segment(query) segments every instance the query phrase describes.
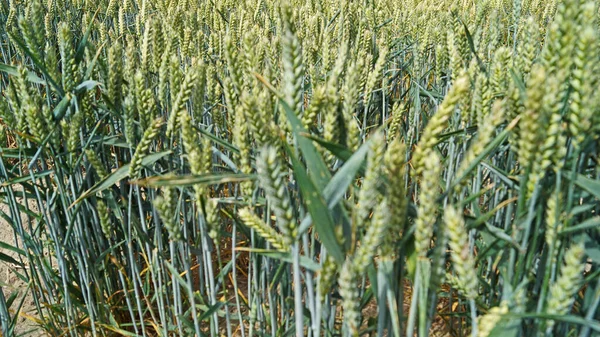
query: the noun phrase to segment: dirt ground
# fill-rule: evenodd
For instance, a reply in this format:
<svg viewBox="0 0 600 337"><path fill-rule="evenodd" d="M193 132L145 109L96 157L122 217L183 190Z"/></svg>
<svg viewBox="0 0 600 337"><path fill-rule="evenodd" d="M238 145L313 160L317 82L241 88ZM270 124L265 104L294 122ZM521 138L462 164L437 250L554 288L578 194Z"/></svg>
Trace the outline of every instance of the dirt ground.
<svg viewBox="0 0 600 337"><path fill-rule="evenodd" d="M7 300L15 291L19 294L17 298L9 309L11 316L14 317L16 308L25 294L25 299L22 307L20 316L17 320L15 331L15 336L45 336L45 334L41 333L32 320L27 317L36 317L36 311L33 300L27 289L27 283L21 280L15 272L24 272L15 266L0 260L0 284ZM12 246L16 245L12 227L5 219L0 218L0 242L4 242ZM10 211L4 200L0 200L0 210L10 216ZM17 254L8 250L0 248L0 252L17 259ZM37 210L34 202L29 202L29 210ZM22 219L25 220L25 216L21 215ZM21 198L16 198L20 201Z"/></svg>

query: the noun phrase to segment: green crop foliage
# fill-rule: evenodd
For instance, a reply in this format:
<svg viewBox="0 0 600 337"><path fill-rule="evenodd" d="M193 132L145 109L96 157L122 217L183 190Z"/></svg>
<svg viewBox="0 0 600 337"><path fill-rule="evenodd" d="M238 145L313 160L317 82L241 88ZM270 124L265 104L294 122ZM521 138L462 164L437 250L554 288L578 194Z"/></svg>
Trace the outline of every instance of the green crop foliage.
<svg viewBox="0 0 600 337"><path fill-rule="evenodd" d="M0 225L10 227L14 235L0 242L1 256L26 283L37 313L27 317L47 336L480 336L600 336L600 49L599 0L479 0L454 2L446 0L257 0L0 0ZM0 281L0 336L21 334L20 300Z"/></svg>

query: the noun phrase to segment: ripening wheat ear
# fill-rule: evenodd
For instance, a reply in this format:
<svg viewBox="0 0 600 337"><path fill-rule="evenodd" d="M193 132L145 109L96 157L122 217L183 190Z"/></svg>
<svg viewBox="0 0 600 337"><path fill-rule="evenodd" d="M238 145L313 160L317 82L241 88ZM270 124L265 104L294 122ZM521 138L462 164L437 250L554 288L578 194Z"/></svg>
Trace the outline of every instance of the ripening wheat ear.
<svg viewBox="0 0 600 337"><path fill-rule="evenodd" d="M142 160L145 155L149 149L152 142L159 134L163 122L162 118L157 118L144 133L139 143L131 160L129 171L129 175L131 180L138 179L142 169Z"/></svg>
<svg viewBox="0 0 600 337"><path fill-rule="evenodd" d="M475 299L478 293L478 280L476 272L475 260L469 247L467 230L462 215L452 205L445 208L444 217L449 240L449 246L452 252L451 257L453 267L456 272L456 276L450 275L449 279L466 298L471 300Z"/></svg>
<svg viewBox="0 0 600 337"><path fill-rule="evenodd" d="M243 221L245 225L254 230L262 237L270 243L273 247L279 251L284 252L289 250L290 245L286 243L286 240L284 236L277 232L270 226L257 216L251 209L247 208L243 208L238 211L239 218Z"/></svg>
<svg viewBox="0 0 600 337"><path fill-rule="evenodd" d="M570 110L568 114L569 124L569 130L572 137L572 143L575 148L579 149L586 138L591 128L591 123L593 119L593 105L592 101L593 91L593 72L597 70L598 61L597 57L598 33L597 29L592 26L593 19L590 18L586 19L582 19L582 30L578 36L573 60L574 66L572 73L571 84L573 89L571 93L571 101ZM592 2L588 2L583 7L583 17L590 16L595 10L596 5Z"/></svg>
<svg viewBox="0 0 600 337"><path fill-rule="evenodd" d="M492 92L495 95L506 95L509 86L510 74L505 70L510 68L511 57L511 53L510 49L505 47L501 47L495 52L492 64L492 71L490 81Z"/></svg>
<svg viewBox="0 0 600 337"><path fill-rule="evenodd" d="M564 264L561 270L560 275L550 289L550 293L546 303L546 313L550 315L566 315L575 301L577 292L583 279L583 271L585 264L581 262L584 255L584 248L583 244L579 243L573 245L566 251L564 259ZM547 334L551 332L555 324L554 319L547 321Z"/></svg>
<svg viewBox="0 0 600 337"><path fill-rule="evenodd" d="M509 310L508 305L503 302L500 306L494 307L489 310L488 313L478 318L479 328L478 337L488 337L503 317L504 315L508 314Z"/></svg>
<svg viewBox="0 0 600 337"><path fill-rule="evenodd" d="M437 200L440 190L441 163L441 159L436 152L430 151L423 162L423 178L422 176L419 192L419 199L418 216L415 222L415 250L418 257L425 258L430 245L437 216Z"/></svg>
<svg viewBox="0 0 600 337"><path fill-rule="evenodd" d="M368 74L364 90L364 94L365 104L368 104L370 98L372 93L376 88L378 84L382 79L384 69L388 55L389 50L385 46L384 48L380 49L378 58L372 71Z"/></svg>
<svg viewBox="0 0 600 337"><path fill-rule="evenodd" d="M402 119L406 117L406 113L408 110L405 103L400 102L396 102L393 106L391 113L391 120L388 131L388 139L391 141L395 140L399 136L402 120Z"/></svg>
<svg viewBox="0 0 600 337"><path fill-rule="evenodd" d="M493 108L490 116L484 120L483 124L478 126L477 136L471 141L471 145L467 151L456 173L456 179L460 179L454 190L458 192L463 184L466 183L469 176L468 171L477 158L481 155L489 143L493 140L496 127L503 121L504 115L504 107L503 109L504 102L500 101L496 101Z"/></svg>
<svg viewBox="0 0 600 337"><path fill-rule="evenodd" d="M518 53L519 53L518 64L522 74L527 79L537 55L538 50L539 28L538 24L533 17L528 17L525 23L526 27L521 32L522 35L519 40Z"/></svg>
<svg viewBox="0 0 600 337"><path fill-rule="evenodd" d="M196 81L198 73L194 67L193 67L188 70L185 78L181 84L179 88L179 92L174 100L172 105L171 112L167 125L166 133L167 137L172 136L174 131L179 127L179 119L191 95L191 93Z"/></svg>
<svg viewBox="0 0 600 337"><path fill-rule="evenodd" d="M561 209L562 195L559 190L555 189L548 200L546 208L546 224L545 239L551 261L552 261L554 266L558 255L557 242L557 234L563 229L563 218Z"/></svg>
<svg viewBox="0 0 600 337"><path fill-rule="evenodd" d="M74 89L75 86L78 81L78 69L75 60L75 53L74 48L72 45L72 35L68 24L63 22L64 23L59 24L58 39L59 46L62 65L62 80L63 89L68 92Z"/></svg>
<svg viewBox="0 0 600 337"><path fill-rule="evenodd" d="M238 105L235 110L236 116L233 131L233 143L239 148L239 154L235 156L239 163L238 167L240 172L249 174L252 172L251 159L251 144L249 138L247 115L243 106L242 105ZM248 197L252 196L253 186L251 180L240 183L242 194Z"/></svg>
<svg viewBox="0 0 600 337"><path fill-rule="evenodd" d="M112 232L110 220L110 215L109 210L106 205L104 201L98 199L97 204L97 210L100 223L102 231L108 241L112 236Z"/></svg>
<svg viewBox="0 0 600 337"><path fill-rule="evenodd" d="M297 231L296 219L287 187L287 179L284 171L285 167L280 161L277 149L271 146L263 147L256 163L260 185L265 191L266 196L277 219L277 224L283 235L284 243L288 246L296 239Z"/></svg>
<svg viewBox="0 0 600 337"><path fill-rule="evenodd" d="M360 132L359 127L354 117L355 109L356 105L359 100L360 92L360 68L362 60L357 60L350 64L347 70L344 83L342 88L344 96L342 104L342 116L345 124L346 134L346 144L349 149L354 151L358 148L360 141Z"/></svg>
<svg viewBox="0 0 600 337"><path fill-rule="evenodd" d="M107 87L108 95L117 109L122 106L122 94L123 72L123 61L122 48L121 43L115 43L109 48L108 57L109 69L109 73Z"/></svg>
<svg viewBox="0 0 600 337"><path fill-rule="evenodd" d="M42 12L43 9L40 0L32 0L29 7L27 9L26 16L21 15L18 19L18 24L25 42L31 54L39 60L43 60L44 40L44 15Z"/></svg>
<svg viewBox="0 0 600 337"><path fill-rule="evenodd" d="M359 204L356 211L359 226L364 226L368 219L369 215L373 209L380 201L382 196L379 191L379 187L381 183L381 170L384 158L385 150L385 142L382 132L378 132L371 137L370 151L371 151L368 156L367 167L364 179L362 183L362 187L359 192Z"/></svg>
<svg viewBox="0 0 600 337"><path fill-rule="evenodd" d="M271 138L270 121L265 118L265 114L259 106L258 99L267 99L265 95L261 95L256 89L249 93L245 91L239 99L250 127L250 131L258 146L263 146L267 144Z"/></svg>
<svg viewBox="0 0 600 337"><path fill-rule="evenodd" d="M296 114L300 114L302 110L303 100L304 67L302 61L302 47L299 39L296 33L295 27L292 21L293 10L293 6L287 4L283 4L281 9L282 15L283 32L282 49L283 73L283 80L284 84L283 93L286 101Z"/></svg>
<svg viewBox="0 0 600 337"><path fill-rule="evenodd" d="M543 66L539 65L534 65L531 71L531 75L528 81L527 86L525 104L525 110L520 122L519 133L518 160L521 166L525 169L529 168L533 162L537 153L536 145L541 141L543 134L539 131L544 130L538 126L540 116L541 118L542 101L545 94L545 90L546 72Z"/></svg>
<svg viewBox="0 0 600 337"><path fill-rule="evenodd" d="M383 240L383 237L389 227L390 219L390 214L387 202L388 201L384 200L379 204L378 204L373 213L373 218L367 227L365 234L362 238L360 247L356 251L352 263L355 270L359 275L363 275L366 271L367 267L371 263L374 256Z"/></svg>
<svg viewBox="0 0 600 337"><path fill-rule="evenodd" d="M321 299L325 299L325 298L330 291L336 281L335 278L337 274L338 270L338 266L336 261L331 255L327 255L324 261L323 260L317 287L317 293Z"/></svg>
<svg viewBox="0 0 600 337"><path fill-rule="evenodd" d="M351 261L347 260L341 269L338 281L339 287L339 292L342 299L342 303L344 322L349 332L350 336L357 337L361 314L359 308L360 303L359 290L356 285L357 277L359 276L356 272Z"/></svg>
<svg viewBox="0 0 600 337"><path fill-rule="evenodd" d="M87 158L91 165L94 169L98 175L101 180L105 178L108 174L102 162L94 151L90 149L86 149L85 152Z"/></svg>
<svg viewBox="0 0 600 337"><path fill-rule="evenodd" d="M406 146L396 137L389 145L384 157L384 173L388 180L388 185L386 189L386 196L387 203L390 209L388 230L385 236L381 255L392 258L395 252L395 243L399 240L406 221L408 202L405 185L405 170Z"/></svg>
<svg viewBox="0 0 600 337"><path fill-rule="evenodd" d="M423 171L424 161L430 151L432 151L437 142L438 137L444 130L448 126L448 122L454 112L457 105L468 91L469 85L469 80L467 76L460 76L455 82L439 107L437 112L432 116L424 130L413 156L413 163L417 175L420 175Z"/></svg>
<svg viewBox="0 0 600 337"><path fill-rule="evenodd" d="M182 239L183 235L181 225L178 219L176 219L176 206L177 198L175 190L172 188L166 188L163 193L163 197L159 196L154 199L154 205L168 233L171 240L178 241Z"/></svg>

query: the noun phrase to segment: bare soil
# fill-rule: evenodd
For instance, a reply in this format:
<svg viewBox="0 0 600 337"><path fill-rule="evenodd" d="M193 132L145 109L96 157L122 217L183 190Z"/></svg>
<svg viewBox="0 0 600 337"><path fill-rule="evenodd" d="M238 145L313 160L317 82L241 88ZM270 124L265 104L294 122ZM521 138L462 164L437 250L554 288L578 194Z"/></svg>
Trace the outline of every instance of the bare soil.
<svg viewBox="0 0 600 337"><path fill-rule="evenodd" d="M15 316L19 304L23 301L15 329L15 336L45 336L45 334L39 330L33 320L36 316L36 309L30 293L27 287L27 283L18 277L18 273L23 275L24 270L19 266L4 261L0 261L0 285L6 299L8 300L13 293L19 294L9 308L11 318ZM22 248L21 242L15 241L12 224L0 217L0 241L16 247ZM0 210L11 217L10 211L4 200L0 200ZM0 252L18 260L18 255L12 251L0 248ZM27 205L29 210L36 211L38 207L33 200L30 200ZM26 221L27 216L20 214L22 221ZM17 198L19 202L23 198ZM14 191L18 193L17 187Z"/></svg>

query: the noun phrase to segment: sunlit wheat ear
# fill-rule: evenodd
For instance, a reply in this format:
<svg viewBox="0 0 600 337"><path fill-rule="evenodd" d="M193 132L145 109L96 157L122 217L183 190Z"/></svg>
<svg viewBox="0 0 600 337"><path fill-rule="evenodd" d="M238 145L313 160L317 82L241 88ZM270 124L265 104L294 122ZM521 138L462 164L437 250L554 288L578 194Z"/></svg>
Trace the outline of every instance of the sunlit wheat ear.
<svg viewBox="0 0 600 337"><path fill-rule="evenodd" d="M10 107L8 101L6 100L0 100L0 117L9 129L13 129L17 128L17 121L14 114L10 111Z"/></svg>
<svg viewBox="0 0 600 337"><path fill-rule="evenodd" d="M197 157L201 152L199 141L197 134L197 132L192 124L191 117L186 113L182 113L180 116L181 131L182 135L182 139L184 147L184 151L188 154L188 158L190 165L190 171L194 174L202 174L202 163L198 160L193 160L192 162L192 157Z"/></svg>
<svg viewBox="0 0 600 337"><path fill-rule="evenodd" d="M575 32L578 13L579 11L579 0L568 0L559 2L554 20L550 25L545 44L541 54L542 62L550 73L557 73L569 69L572 62L571 54L575 45L575 40L577 35ZM567 76L565 74L560 76Z"/></svg>
<svg viewBox="0 0 600 337"><path fill-rule="evenodd" d="M526 97L525 102L525 110L520 122L519 133L518 160L521 166L526 169L532 164L537 152L536 145L541 139L542 135L538 124L541 113L543 98L545 95L545 88L544 83L546 80L546 73L544 67L538 65L534 65L531 71L531 75L527 83Z"/></svg>
<svg viewBox="0 0 600 337"><path fill-rule="evenodd" d="M468 91L469 85L468 77L462 76L456 80L435 114L430 119L421 136L421 138L413 155L413 162L417 175L423 174L424 161L429 152L432 151L437 142L438 136L447 128L449 120L454 112L457 105Z"/></svg>
<svg viewBox="0 0 600 337"><path fill-rule="evenodd" d="M64 91L71 91L75 86L78 81L78 69L75 62L75 53L74 48L72 45L72 35L68 24L63 22L64 23L59 24L58 39L61 59L62 75L62 83Z"/></svg>
<svg viewBox="0 0 600 337"><path fill-rule="evenodd" d="M431 242L433 231L437 217L437 209L438 207L437 200L440 190L441 163L441 159L436 152L431 151L424 160L423 173L419 190L419 198L418 215L415 221L415 250L418 257L424 258L427 254Z"/></svg>
<svg viewBox="0 0 600 337"><path fill-rule="evenodd" d="M180 61L177 55L173 54L165 55L167 58L166 65L168 73L169 97L171 105L171 109L175 109L174 104L178 94L180 93L180 88L182 84L183 76ZM168 51L165 52L168 53Z"/></svg>
<svg viewBox="0 0 600 337"><path fill-rule="evenodd" d="M511 65L511 53L510 49L505 47L501 47L495 52L493 61L492 62L492 71L490 81L492 91L494 95L506 95L508 88L510 76L505 70Z"/></svg>
<svg viewBox="0 0 600 337"><path fill-rule="evenodd" d="M40 8L41 4L36 0L31 2L32 6L28 7L28 10L25 16L19 16L18 20L18 24L21 31L23 39L29 50L37 59L43 59L42 55L43 49L43 41L44 39L43 34L44 30L43 21L38 20L36 16L43 20L43 15ZM42 34L41 39L38 34Z"/></svg>
<svg viewBox="0 0 600 337"><path fill-rule="evenodd" d="M458 180L462 178L461 183L466 183L468 178L467 173L468 169L471 168L476 159L482 154L487 146L493 139L495 135L495 131L499 124L503 121L504 115L504 102L496 101L492 109L492 114L485 119L483 124L478 126L477 136L471 141L471 144L466 153L455 175ZM457 192L460 188L460 185L456 186Z"/></svg>
<svg viewBox="0 0 600 337"><path fill-rule="evenodd" d="M70 153L74 153L80 145L81 141L80 132L81 134L81 128L83 124L84 114L83 112L77 112L72 117L67 129L68 130L67 143L67 148Z"/></svg>
<svg viewBox="0 0 600 337"><path fill-rule="evenodd" d="M561 203L563 201L561 191L555 190L551 195L548 200L546 208L546 223L545 240L551 254L552 252L551 259L555 265L558 254L558 246L556 241L558 232L562 231L563 225L563 217Z"/></svg>
<svg viewBox="0 0 600 337"><path fill-rule="evenodd" d="M388 131L388 141L392 141L399 137L402 121L405 117L406 119L406 114L408 110L405 104L400 102L396 102L393 107L391 111L391 120Z"/></svg>
<svg viewBox="0 0 600 337"><path fill-rule="evenodd" d="M236 109L236 116L233 131L233 143L239 148L239 155L236 156L239 162L239 166L238 168L240 172L248 174L252 173L251 158L251 145L249 136L247 115L242 105L239 105ZM252 181L245 181L240 184L242 194L248 197L252 196L253 186Z"/></svg>
<svg viewBox="0 0 600 337"><path fill-rule="evenodd" d="M282 40L283 81L284 82L283 93L286 101L296 114L300 114L302 110L303 84L304 80L304 67L302 61L302 47L293 22L292 23L293 5L285 4L281 7L283 31Z"/></svg>
<svg viewBox="0 0 600 337"><path fill-rule="evenodd" d="M523 76L527 78L531 70L531 68L536 58L538 51L539 28L538 24L533 17L528 17L525 23L526 27L521 32L522 36L519 40L518 53L519 53L518 64Z"/></svg>
<svg viewBox="0 0 600 337"><path fill-rule="evenodd" d="M476 271L475 261L468 242L468 233L462 216L454 206L447 206L444 213L444 218L449 240L449 246L451 250L451 258L456 275L451 275L450 278L463 296L469 299L475 299L478 293L478 288L479 284Z"/></svg>
<svg viewBox="0 0 600 337"><path fill-rule="evenodd" d="M527 197L531 196L540 182L546 174L546 171L551 167L556 170L561 168L566 149L565 138L565 133L562 127L562 117L559 106L563 105L557 101L560 94L560 85L556 77L549 77L546 81L546 91L542 103L535 131L540 144L535 149L535 156L531 167L531 171L527 183Z"/></svg>
<svg viewBox="0 0 600 337"><path fill-rule="evenodd" d="M346 74L344 83L342 88L344 96L342 104L342 115L346 131L346 144L348 148L354 151L358 148L360 141L360 131L357 123L354 117L355 108L360 96L360 72L361 60L357 60L349 65Z"/></svg>
<svg viewBox="0 0 600 337"><path fill-rule="evenodd" d="M187 103L190 98L193 87L195 84L198 74L195 68L190 68L187 73L184 79L179 88L179 92L176 97L172 104L171 112L168 120L166 132L167 137L172 136L174 131L178 129L179 125L179 117L183 112Z"/></svg>
<svg viewBox="0 0 600 337"><path fill-rule="evenodd" d="M205 218L208 228L208 235L213 241L216 246L219 246L220 244L221 233L218 200L214 199L210 199L206 201L205 207L206 211Z"/></svg>
<svg viewBox="0 0 600 337"><path fill-rule="evenodd" d="M277 149L271 146L262 147L256 163L260 185L264 190L271 207L276 216L277 224L283 235L284 243L288 246L296 239L297 231L296 219L287 187L287 178L284 171L285 167L280 161Z"/></svg>
<svg viewBox="0 0 600 337"><path fill-rule="evenodd" d="M153 141L159 134L163 122L162 118L156 118L147 130L144 133L140 142L136 148L135 152L131 160L129 170L129 174L131 181L139 178L142 168L142 159L147 153Z"/></svg>
<svg viewBox="0 0 600 337"><path fill-rule="evenodd" d="M19 75L16 82L18 86L21 99L21 105L20 109L25 121L27 122L26 126L31 134L40 142L46 135L46 131L44 125L44 121L41 115L40 110L30 94L27 82L27 72L26 68L22 67L19 70Z"/></svg>
<svg viewBox="0 0 600 337"><path fill-rule="evenodd" d="M397 138L389 143L384 158L384 173L388 180L386 199L390 210L389 219L390 223L384 239L383 256L390 256L394 254L395 250L395 243L399 240L406 221L408 201L405 186L405 170L406 146Z"/></svg>
<svg viewBox="0 0 600 337"><path fill-rule="evenodd" d="M450 56L448 46L448 39L445 32L439 32L439 41L436 45L435 50L435 74L440 77L447 71L450 60Z"/></svg>
<svg viewBox="0 0 600 337"><path fill-rule="evenodd" d="M145 82L143 74L139 69L135 73L133 78L130 83L132 88L129 89L134 93L132 98L135 104L135 110L139 116L139 120L140 126L142 131L145 131L149 126L152 119L151 113L150 111L146 111L144 99L145 99Z"/></svg>
<svg viewBox="0 0 600 337"><path fill-rule="evenodd" d="M91 165L94 169L98 175L101 180L105 178L108 174L102 162L98 157L96 152L90 149L86 149L85 152L87 158Z"/></svg>
<svg viewBox="0 0 600 337"><path fill-rule="evenodd" d="M38 50L43 54L42 50L45 43L45 36L47 31L46 29L47 25L45 23L45 9L42 0L35 0L30 2L29 13L26 14L31 21L31 25L35 34L35 40Z"/></svg>
<svg viewBox="0 0 600 337"><path fill-rule="evenodd" d="M59 71L59 62L56 49L54 44L47 42L44 49L45 59L46 68L51 77L55 80L59 81L61 77Z"/></svg>
<svg viewBox="0 0 600 337"><path fill-rule="evenodd" d="M584 246L580 243L575 243L565 252L564 259L564 264L560 271L560 275L551 287L549 296L546 303L546 313L552 315L563 315L568 313L576 298L576 295L581 285L583 278L583 272L585 264L581 262L584 255ZM555 324L554 319L547 321L547 333L550 332Z"/></svg>
<svg viewBox="0 0 600 337"><path fill-rule="evenodd" d="M507 303L502 303L500 306L494 307L489 310L486 314L478 318L479 322L478 327L479 325L478 337L487 337L491 334L494 329L502 319L504 315L508 314L509 310Z"/></svg>
<svg viewBox="0 0 600 337"><path fill-rule="evenodd" d="M258 104L257 100L260 98L265 98L265 96L260 94L256 91L249 93L245 92L240 99L245 116L247 116L250 131L258 146L263 146L267 144L271 138L269 121L265 117Z"/></svg>
<svg viewBox="0 0 600 337"><path fill-rule="evenodd" d="M371 212L381 199L381 194L378 187L381 185L381 170L384 158L385 150L385 142L382 132L378 132L371 137L370 151L367 161L367 167L361 189L359 192L358 208L356 210L360 227L363 226L367 221Z"/></svg>
<svg viewBox="0 0 600 337"><path fill-rule="evenodd" d="M365 85L364 94L365 104L367 104L369 99L375 89L380 88L380 83L382 79L384 69L388 55L389 51L386 46L379 51L378 58L372 71L368 75Z"/></svg>
<svg viewBox="0 0 600 337"><path fill-rule="evenodd" d="M593 71L597 69L598 62L596 51L593 47L598 45L598 33L596 29L592 28L592 24L587 24L578 37L573 60L574 66L572 73L571 85L573 89L571 93L571 108L568 115L569 125L569 130L572 137L572 145L578 149L587 137L590 130L593 119L593 110L592 105L593 89L591 83L595 82L590 78ZM584 13L594 10L594 4L590 2L585 6Z"/></svg>
<svg viewBox="0 0 600 337"><path fill-rule="evenodd" d="M225 55L229 72L229 78L230 78L235 91L235 95L239 97L241 93L243 82L242 66L241 63L244 57L240 57L236 44L237 43L232 36L231 32L225 36L224 45L225 43Z"/></svg>
<svg viewBox="0 0 600 337"><path fill-rule="evenodd" d="M11 78L14 80L15 85L14 89L16 90L14 92L18 98L14 103L19 102L22 108L29 105L35 106L35 102L33 100L32 93L27 80L28 72L27 67L21 66L18 70L18 75Z"/></svg>
<svg viewBox="0 0 600 337"><path fill-rule="evenodd" d="M339 287L339 292L342 299L342 306L343 310L344 324L348 330L350 336L357 337L360 321L360 316L361 314L359 308L360 303L359 296L359 290L356 283L359 275L356 272L351 261L347 260L341 269L338 281Z"/></svg>
<svg viewBox="0 0 600 337"><path fill-rule="evenodd" d="M122 94L123 72L123 62L122 47L120 43L117 43L110 47L108 54L109 72L107 87L108 94L111 98L115 107L119 108L122 104Z"/></svg>
<svg viewBox="0 0 600 337"><path fill-rule="evenodd" d="M563 117L561 113L562 101L559 101L562 93L560 88L562 84L559 82L559 78L554 77L549 79L547 96L544 98L545 104L545 109L548 114L548 123L545 132L545 137L541 149L542 153L540 165L542 172L551 167L556 171L563 167L563 160L566 154L566 131L563 125Z"/></svg>
<svg viewBox="0 0 600 337"><path fill-rule="evenodd" d="M12 27L14 24L15 26L18 11L16 2L11 1L9 4L9 11L6 20L6 26L7 28Z"/></svg>
<svg viewBox="0 0 600 337"><path fill-rule="evenodd" d="M22 132L26 132L27 128L27 124L26 117L20 106L20 98L18 92L18 87L22 85L19 81L18 77L13 77L17 84L9 86L7 92L5 92L6 106L7 110L3 112L5 116L3 120L6 123L12 123L14 129Z"/></svg>
<svg viewBox="0 0 600 337"><path fill-rule="evenodd" d="M389 227L390 223L390 214L387 200L384 199L376 206L373 212L373 217L370 223L366 227L366 231L361 241L361 245L355 254L355 257L353 263L355 268L359 274L363 274L371 261L377 249L384 239L384 235Z"/></svg>
<svg viewBox="0 0 600 337"><path fill-rule="evenodd" d="M280 251L285 252L289 250L290 245L285 242L287 241L283 235L275 231L271 226L267 224L255 214L251 209L247 208L243 208L238 211L238 215L245 225L254 230L264 239L270 243L276 250Z"/></svg>
<svg viewBox="0 0 600 337"><path fill-rule="evenodd" d="M181 225L179 219L176 219L176 206L177 198L175 190L171 188L166 188L163 192L163 197L159 196L154 199L154 205L168 233L171 240L178 241L182 239L182 230Z"/></svg>
<svg viewBox="0 0 600 337"><path fill-rule="evenodd" d="M335 260L331 255L327 255L325 259L322 264L317 286L317 292L321 299L325 299L325 298L329 293L335 282L338 271L338 266Z"/></svg>
<svg viewBox="0 0 600 337"><path fill-rule="evenodd" d="M328 141L334 143L340 143L341 131L340 133L342 118L339 113L338 106L338 99L336 93L337 83L334 81L328 81L325 90L326 91L321 112L323 115L323 138ZM335 164L336 158L331 152L327 151L324 154L325 160L331 165Z"/></svg>
<svg viewBox="0 0 600 337"><path fill-rule="evenodd" d="M464 61L461 56L460 51L460 46L455 33L451 32L447 35L448 55L448 60L450 71L450 73L452 80L456 80L460 75L460 73L464 71Z"/></svg>

